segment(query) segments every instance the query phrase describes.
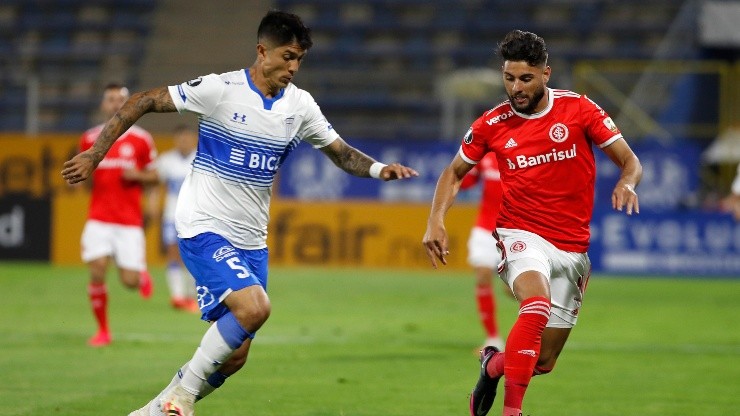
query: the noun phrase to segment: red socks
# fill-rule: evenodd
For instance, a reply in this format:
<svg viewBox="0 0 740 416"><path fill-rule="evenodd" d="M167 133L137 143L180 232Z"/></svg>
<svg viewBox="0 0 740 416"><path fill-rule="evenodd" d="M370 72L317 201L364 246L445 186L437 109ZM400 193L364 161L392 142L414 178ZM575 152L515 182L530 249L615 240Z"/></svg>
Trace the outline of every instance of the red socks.
<svg viewBox="0 0 740 416"><path fill-rule="evenodd" d="M488 338L498 337L498 330L495 315L495 301L492 290L492 287L487 285L476 285L476 297L479 315L482 324L486 332Z"/></svg>
<svg viewBox="0 0 740 416"><path fill-rule="evenodd" d="M99 332L109 332L107 316L107 289L105 283L90 283L88 286L88 292L94 315L98 324Z"/></svg>
<svg viewBox="0 0 740 416"><path fill-rule="evenodd" d="M504 398L504 415L514 414L518 416L521 410L524 395L534 371L540 351L542 333L545 328L550 316L550 300L544 297L533 297L523 301L520 306L519 315L507 338L506 349L504 360L505 393Z"/></svg>

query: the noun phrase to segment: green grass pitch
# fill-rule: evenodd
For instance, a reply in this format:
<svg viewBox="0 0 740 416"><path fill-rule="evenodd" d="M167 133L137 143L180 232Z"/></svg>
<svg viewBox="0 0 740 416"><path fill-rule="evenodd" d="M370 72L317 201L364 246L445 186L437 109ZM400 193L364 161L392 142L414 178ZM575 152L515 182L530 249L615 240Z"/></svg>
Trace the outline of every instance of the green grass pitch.
<svg viewBox="0 0 740 416"><path fill-rule="evenodd" d="M258 334L246 367L195 408L198 415L303 416L348 415L368 416L467 415L468 393L477 379L478 365L474 351L483 337L475 311L472 273L437 270L422 271L309 269L275 268L271 270L269 292L274 306L271 318ZM581 317L553 374L534 378L524 401L526 416L626 415L657 416L735 415L740 413L740 279L699 280L662 278L657 279L593 276L589 286ZM125 415L144 404L167 383L180 364L189 359L206 327L196 316L169 309L162 268L154 270L155 296L146 302L122 287L113 273L109 274L109 304L114 343L109 348L93 349L84 344L95 328L86 295L87 272L83 267L55 267L41 264L0 262L0 283L3 290L0 341L0 415ZM515 302L499 295L500 326L507 333L517 311ZM500 415L502 385L491 415Z"/></svg>

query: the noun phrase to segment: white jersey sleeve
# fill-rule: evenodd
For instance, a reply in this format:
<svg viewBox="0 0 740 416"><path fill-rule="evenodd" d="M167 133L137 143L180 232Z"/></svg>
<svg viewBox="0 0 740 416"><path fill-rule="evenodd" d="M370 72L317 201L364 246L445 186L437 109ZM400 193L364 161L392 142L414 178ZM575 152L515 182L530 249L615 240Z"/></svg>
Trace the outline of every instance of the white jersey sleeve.
<svg viewBox="0 0 740 416"><path fill-rule="evenodd" d="M213 74L209 74L181 84L167 87L178 112L182 113L185 111L207 116L212 113L221 100L225 87L225 85L219 75Z"/></svg>
<svg viewBox="0 0 740 416"><path fill-rule="evenodd" d="M304 122L299 131L299 137L301 137L315 148L325 147L339 137L338 133L334 130L332 126L326 119L322 113L318 105L310 94L304 93L307 97L305 118Z"/></svg>

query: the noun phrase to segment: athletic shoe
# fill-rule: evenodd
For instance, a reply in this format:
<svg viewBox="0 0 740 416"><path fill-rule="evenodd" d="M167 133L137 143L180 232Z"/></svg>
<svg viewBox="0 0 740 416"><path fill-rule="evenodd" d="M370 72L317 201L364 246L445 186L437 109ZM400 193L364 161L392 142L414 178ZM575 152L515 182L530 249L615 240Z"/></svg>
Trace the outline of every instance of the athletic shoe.
<svg viewBox="0 0 740 416"><path fill-rule="evenodd" d="M480 353L481 368L480 372L480 376L478 381L470 396L470 412L471 416L486 416L493 404L496 394L497 386L501 377L489 377L486 367L489 361L499 351L496 347L490 346L486 346Z"/></svg>
<svg viewBox="0 0 740 416"><path fill-rule="evenodd" d="M128 416L167 416L162 410L159 406L158 403L155 405L156 398L149 402L143 407L130 413Z"/></svg>
<svg viewBox="0 0 740 416"><path fill-rule="evenodd" d="M137 410L132 411L128 416L150 416L150 409L151 401L150 401L143 407Z"/></svg>
<svg viewBox="0 0 740 416"><path fill-rule="evenodd" d="M168 416L194 416L194 411L193 409L195 400L195 396L184 389L178 384L167 394L162 398L162 411Z"/></svg>
<svg viewBox="0 0 740 416"><path fill-rule="evenodd" d="M178 310L186 311L187 312L196 313L200 312L197 301L191 298L172 298L171 303L172 307Z"/></svg>
<svg viewBox="0 0 740 416"><path fill-rule="evenodd" d="M488 337L485 341L481 349L485 348L487 346L491 346L496 347L499 351L504 349L505 344L502 338L498 336L494 336L496 337Z"/></svg>
<svg viewBox="0 0 740 416"><path fill-rule="evenodd" d="M140 273L139 293L143 299L148 299L152 296L153 288L153 284L151 276L147 270L145 270Z"/></svg>
<svg viewBox="0 0 740 416"><path fill-rule="evenodd" d="M104 331L100 331L88 340L88 345L94 347L103 347L108 345L111 343L112 339L110 332Z"/></svg>

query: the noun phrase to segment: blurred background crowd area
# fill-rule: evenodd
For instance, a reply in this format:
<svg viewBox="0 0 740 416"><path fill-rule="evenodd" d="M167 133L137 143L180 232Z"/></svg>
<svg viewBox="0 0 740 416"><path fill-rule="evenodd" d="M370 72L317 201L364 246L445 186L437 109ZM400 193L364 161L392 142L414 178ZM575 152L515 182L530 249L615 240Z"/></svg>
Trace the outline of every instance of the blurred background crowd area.
<svg viewBox="0 0 740 416"><path fill-rule="evenodd" d="M241 2L184 0L4 0L0 5L0 131L79 132L99 121L97 110L101 88L110 81L124 82L133 91L182 82L207 73L217 73L248 66L253 62L256 26L266 10L277 8L298 13L313 30L315 45L295 83L312 93L330 121L344 137L392 140L458 139L473 118L503 98L494 50L505 33L514 28L532 31L546 38L554 74L550 86L586 93L609 112L630 140L655 139L667 144L676 139L698 140L701 148L739 123L738 86L729 80L740 73L737 63L740 40L738 1L664 0L480 0L394 1L290 0ZM168 131L178 121L173 117L142 123L152 131Z"/></svg>
<svg viewBox="0 0 740 416"><path fill-rule="evenodd" d="M282 169L276 193L278 197L318 200L364 199L429 203L438 174L456 150L471 121L505 98L495 46L513 28L535 32L547 41L553 73L549 86L587 94L611 115L643 162L645 173L640 189L643 211L663 216L642 230L625 230L628 247L644 249L648 244L674 250L671 242L695 234L709 234L715 224L708 219L694 220L698 212L720 214L740 157L740 87L736 81L740 74L740 0L429 0L279 0L275 1L125 0L2 0L0 10L0 137L74 136L102 121L98 109L103 86L112 81L122 82L133 91L180 83L202 75L249 67L255 59L256 29L261 17L272 8L298 13L312 29L314 44L294 82L311 93L341 136L381 160L396 160L417 168L422 177L407 184L381 184L342 177L320 153L300 145ZM597 182L594 243L599 248L599 228L614 224L598 220L602 211L608 211L609 196L617 171L601 162ZM172 114L144 117L139 124L152 132L163 150L173 128L184 120L195 125L195 119ZM725 238L732 254L740 249L740 231ZM0 159L19 144L0 145ZM662 240L639 240L642 233L665 236ZM0 169L0 196L9 189ZM623 243L603 240L619 249ZM475 200L474 191L462 197ZM662 218L675 219L667 225Z"/></svg>

